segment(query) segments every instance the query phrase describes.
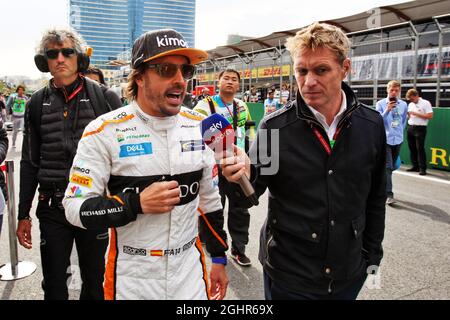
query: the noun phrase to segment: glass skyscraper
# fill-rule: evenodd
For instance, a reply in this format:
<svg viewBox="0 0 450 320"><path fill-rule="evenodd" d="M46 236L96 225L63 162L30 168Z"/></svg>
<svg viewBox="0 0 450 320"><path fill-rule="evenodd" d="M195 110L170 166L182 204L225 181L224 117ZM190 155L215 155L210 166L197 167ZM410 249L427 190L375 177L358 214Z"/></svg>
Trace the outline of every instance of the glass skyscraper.
<svg viewBox="0 0 450 320"><path fill-rule="evenodd" d="M90 63L102 69L113 69L109 62L117 59L117 55L132 47L134 40L144 32L162 28L173 28L183 35L191 47L195 47L195 0L69 0L69 14L70 26L80 33L89 46L93 47L94 52Z"/></svg>

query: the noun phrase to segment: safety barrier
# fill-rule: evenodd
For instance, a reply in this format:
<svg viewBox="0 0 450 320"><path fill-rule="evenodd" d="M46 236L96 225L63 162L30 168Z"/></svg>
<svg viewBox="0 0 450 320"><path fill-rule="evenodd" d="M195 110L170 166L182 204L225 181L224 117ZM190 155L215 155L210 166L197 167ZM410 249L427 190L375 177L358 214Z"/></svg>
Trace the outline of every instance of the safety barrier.
<svg viewBox="0 0 450 320"><path fill-rule="evenodd" d="M18 250L16 234L16 220L17 220L15 207L14 184L14 161L10 160L5 160L5 167L8 197L7 205L8 213L9 241L10 253L10 263L5 264L0 267L0 280L7 281L20 279L31 275L37 269L36 264L26 261L19 261L18 256Z"/></svg>

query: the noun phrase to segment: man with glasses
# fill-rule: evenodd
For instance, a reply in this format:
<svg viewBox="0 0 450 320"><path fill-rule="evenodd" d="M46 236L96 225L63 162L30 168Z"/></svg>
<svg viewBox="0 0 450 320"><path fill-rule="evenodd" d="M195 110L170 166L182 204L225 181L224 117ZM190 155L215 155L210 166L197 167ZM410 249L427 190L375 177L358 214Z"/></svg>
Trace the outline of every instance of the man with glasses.
<svg viewBox="0 0 450 320"><path fill-rule="evenodd" d="M199 124L204 117L188 108L181 107L189 79L193 77L196 64L208 58L206 52L188 47L182 35L170 28L145 33L135 41L132 50L131 71L128 84L129 105L96 119L88 125L79 144L63 203L66 209L66 217L73 224L89 230L105 227L111 228L111 238L108 254L104 285L106 299L224 299L228 281L225 269L226 262L226 233L220 226L223 213L217 186L216 166L213 153L203 142ZM205 258L198 236L198 218L201 214L201 224L208 227L206 243L212 262L209 280L206 272ZM85 168L85 172L80 172L79 167ZM73 190L78 190L78 194L74 196Z"/></svg>
<svg viewBox="0 0 450 320"><path fill-rule="evenodd" d="M33 94L26 107L25 125L20 172L20 193L17 235L20 244L29 250L32 246L30 209L39 183L39 194L36 215L39 219L41 260L42 264L44 299L68 299L68 284L75 279L68 279L71 273L75 277L81 276L82 283L80 299L103 299L104 256L108 241L107 227L94 230L86 230L73 226L66 220L62 200L68 181L69 173L79 140L86 125L98 116L121 105L116 105L105 96L100 88L95 82L80 75L89 66L89 57L84 53L82 39L74 32L67 30L52 30L45 33L41 40L38 53L35 57L35 64L41 72L50 72L53 76L48 85ZM70 258L74 240L76 245L79 261L79 270L71 267ZM80 164L78 168L80 176L90 169ZM72 189L73 196L79 196L78 190Z"/></svg>

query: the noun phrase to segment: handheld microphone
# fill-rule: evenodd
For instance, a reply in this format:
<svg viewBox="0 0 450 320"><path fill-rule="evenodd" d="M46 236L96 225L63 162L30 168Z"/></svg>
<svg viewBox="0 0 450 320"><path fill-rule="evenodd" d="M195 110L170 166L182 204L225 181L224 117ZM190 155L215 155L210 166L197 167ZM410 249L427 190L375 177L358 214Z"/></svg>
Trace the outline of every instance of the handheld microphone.
<svg viewBox="0 0 450 320"><path fill-rule="evenodd" d="M229 150L233 150L233 145L235 138L235 133L230 123L222 116L219 114L215 113L201 121L201 130L203 139L206 144L210 148L215 152ZM238 183L246 196L250 200L253 205L258 205L259 203L254 189L245 174L239 179Z"/></svg>

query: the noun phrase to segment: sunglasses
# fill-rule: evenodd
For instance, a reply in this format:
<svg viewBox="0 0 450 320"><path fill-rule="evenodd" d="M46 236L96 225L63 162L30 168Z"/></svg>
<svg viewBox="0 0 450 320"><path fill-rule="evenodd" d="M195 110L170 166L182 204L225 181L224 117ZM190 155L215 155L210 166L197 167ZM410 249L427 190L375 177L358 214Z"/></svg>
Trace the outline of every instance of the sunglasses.
<svg viewBox="0 0 450 320"><path fill-rule="evenodd" d="M175 76L179 68L181 71L182 75L185 80L191 79L194 75L195 71L195 66L190 64L182 64L180 65L168 63L163 63L159 64L149 64L146 66L150 69L155 69L161 77L167 78L171 78Z"/></svg>
<svg viewBox="0 0 450 320"><path fill-rule="evenodd" d="M67 58L70 57L76 53L76 50L72 48L63 48L59 49L54 49L46 50L45 52L45 56L49 59L56 59L59 55L60 51L63 55L63 56Z"/></svg>

